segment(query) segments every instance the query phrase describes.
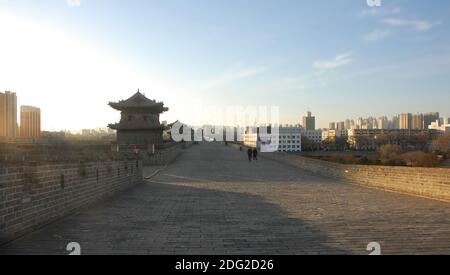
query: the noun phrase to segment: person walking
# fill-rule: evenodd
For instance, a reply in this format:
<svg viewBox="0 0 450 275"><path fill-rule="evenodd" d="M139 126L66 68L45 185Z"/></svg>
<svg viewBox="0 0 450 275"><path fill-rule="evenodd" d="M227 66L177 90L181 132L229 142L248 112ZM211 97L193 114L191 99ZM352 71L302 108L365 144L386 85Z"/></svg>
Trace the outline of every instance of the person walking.
<svg viewBox="0 0 450 275"><path fill-rule="evenodd" d="M258 152L256 148L254 148L252 152L254 162L255 161L259 160L258 159Z"/></svg>
<svg viewBox="0 0 450 275"><path fill-rule="evenodd" d="M250 163L252 160L253 153L251 148L249 148L248 151L248 157Z"/></svg>

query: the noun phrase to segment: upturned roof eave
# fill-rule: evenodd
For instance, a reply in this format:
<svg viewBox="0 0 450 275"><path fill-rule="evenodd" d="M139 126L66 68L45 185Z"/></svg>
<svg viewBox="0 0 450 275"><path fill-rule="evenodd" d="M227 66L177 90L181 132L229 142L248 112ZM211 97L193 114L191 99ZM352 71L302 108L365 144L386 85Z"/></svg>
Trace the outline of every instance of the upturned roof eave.
<svg viewBox="0 0 450 275"><path fill-rule="evenodd" d="M129 104L115 103L111 102L110 104L109 102L109 106L116 110L120 111L134 109L155 110L161 112L166 112L169 110L166 106L165 108L163 103L159 103L152 105L133 105Z"/></svg>
<svg viewBox="0 0 450 275"><path fill-rule="evenodd" d="M168 128L163 126L157 127L136 127L136 128L120 126L119 124L112 124L108 125L108 127L114 130L123 131L161 131L168 130Z"/></svg>

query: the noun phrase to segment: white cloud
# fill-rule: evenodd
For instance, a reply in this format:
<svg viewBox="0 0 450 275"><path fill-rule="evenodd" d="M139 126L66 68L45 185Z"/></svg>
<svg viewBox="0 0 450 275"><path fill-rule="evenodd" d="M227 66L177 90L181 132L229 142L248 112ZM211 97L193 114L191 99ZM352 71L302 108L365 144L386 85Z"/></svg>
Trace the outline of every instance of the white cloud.
<svg viewBox="0 0 450 275"><path fill-rule="evenodd" d="M387 30L374 30L374 31L367 33L363 36L364 40L368 42L373 42L380 41L385 39L391 35L391 31Z"/></svg>
<svg viewBox="0 0 450 275"><path fill-rule="evenodd" d="M349 53L345 53L337 56L334 59L325 61L315 61L313 65L315 69L323 70L334 69L345 65L351 62L352 62L351 55L353 54Z"/></svg>
<svg viewBox="0 0 450 275"><path fill-rule="evenodd" d="M435 26L442 24L438 22L437 23L433 23L428 21L422 20L408 20L393 18L388 18L383 20L383 22L389 25L397 27L408 27L418 31L425 31L429 30Z"/></svg>
<svg viewBox="0 0 450 275"><path fill-rule="evenodd" d="M67 6L72 7L80 7L81 5L81 0L66 0L66 2Z"/></svg>
<svg viewBox="0 0 450 275"><path fill-rule="evenodd" d="M214 78L206 83L203 87L203 90L207 90L219 87L222 87L228 84L239 80L256 76L267 71L267 67L252 67L248 68L241 68L237 70L232 70Z"/></svg>
<svg viewBox="0 0 450 275"><path fill-rule="evenodd" d="M384 16L398 14L402 12L402 11L400 8L396 7L392 8L374 7L375 8L370 8L362 10L359 14L359 16L363 17L376 16Z"/></svg>

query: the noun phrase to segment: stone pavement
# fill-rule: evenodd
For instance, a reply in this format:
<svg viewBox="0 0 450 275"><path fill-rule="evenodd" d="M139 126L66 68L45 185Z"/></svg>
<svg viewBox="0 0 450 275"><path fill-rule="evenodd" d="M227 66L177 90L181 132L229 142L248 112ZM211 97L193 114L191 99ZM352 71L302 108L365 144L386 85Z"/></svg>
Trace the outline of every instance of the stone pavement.
<svg viewBox="0 0 450 275"><path fill-rule="evenodd" d="M305 171L266 159L249 163L245 154L220 144L200 144L189 149L174 163L146 182L115 197L74 214L0 248L0 254L69 254L64 250L68 242L80 242L82 254L368 254L366 248L369 242L380 242L383 254L450 254L450 205L446 203L399 194L366 188L316 176ZM154 172L154 168L145 174Z"/></svg>

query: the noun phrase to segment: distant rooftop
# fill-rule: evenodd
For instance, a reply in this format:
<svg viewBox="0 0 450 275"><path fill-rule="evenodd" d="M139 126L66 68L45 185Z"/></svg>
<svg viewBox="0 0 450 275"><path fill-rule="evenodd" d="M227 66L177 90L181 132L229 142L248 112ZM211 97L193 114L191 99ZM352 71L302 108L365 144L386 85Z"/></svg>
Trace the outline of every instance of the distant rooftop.
<svg viewBox="0 0 450 275"><path fill-rule="evenodd" d="M40 108L33 106L26 105L22 105L20 108L21 112L34 112L32 111L36 112L40 111Z"/></svg>
<svg viewBox="0 0 450 275"><path fill-rule="evenodd" d="M113 108L120 111L134 109L147 109L155 111L159 113L165 112L169 109L165 107L163 102L156 102L155 100L151 100L149 99L138 90L138 92L128 99L126 100L122 100L118 102L110 102L109 105Z"/></svg>

